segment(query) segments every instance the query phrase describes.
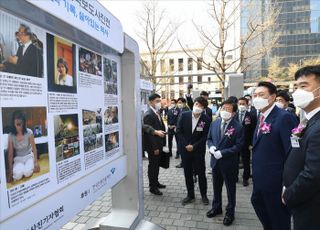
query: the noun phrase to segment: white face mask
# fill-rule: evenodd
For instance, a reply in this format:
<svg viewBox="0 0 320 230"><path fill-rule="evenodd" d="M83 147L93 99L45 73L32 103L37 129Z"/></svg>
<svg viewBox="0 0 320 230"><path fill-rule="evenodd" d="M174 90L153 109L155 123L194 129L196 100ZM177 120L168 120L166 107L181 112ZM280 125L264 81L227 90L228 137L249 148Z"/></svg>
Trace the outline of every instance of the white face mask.
<svg viewBox="0 0 320 230"><path fill-rule="evenodd" d="M259 97L257 97L253 99L253 105L256 109L261 110L265 108L269 105L269 103L268 99L263 98Z"/></svg>
<svg viewBox="0 0 320 230"><path fill-rule="evenodd" d="M193 109L193 113L198 114L202 113L203 111L204 110L196 106L194 106Z"/></svg>
<svg viewBox="0 0 320 230"><path fill-rule="evenodd" d="M169 109L171 109L175 107L175 105L171 104L169 107Z"/></svg>
<svg viewBox="0 0 320 230"><path fill-rule="evenodd" d="M313 92L319 89L320 89L320 87L310 92L305 90L299 89L298 89L292 94L294 105L302 109L306 108L313 100L319 97L314 97L314 96Z"/></svg>
<svg viewBox="0 0 320 230"><path fill-rule="evenodd" d="M245 112L247 110L246 106L242 105L239 105L239 111L241 112Z"/></svg>
<svg viewBox="0 0 320 230"><path fill-rule="evenodd" d="M275 103L277 107L283 109L284 108L284 104L280 102L277 102Z"/></svg>
<svg viewBox="0 0 320 230"><path fill-rule="evenodd" d="M161 108L161 102L157 103L156 103L154 108L155 108L156 111L159 111Z"/></svg>
<svg viewBox="0 0 320 230"><path fill-rule="evenodd" d="M185 106L181 103L180 105L180 103L176 105L178 106L177 107L180 109L181 109Z"/></svg>
<svg viewBox="0 0 320 230"><path fill-rule="evenodd" d="M231 113L223 110L224 111L220 111L220 115L222 119L226 121L230 119L232 115Z"/></svg>

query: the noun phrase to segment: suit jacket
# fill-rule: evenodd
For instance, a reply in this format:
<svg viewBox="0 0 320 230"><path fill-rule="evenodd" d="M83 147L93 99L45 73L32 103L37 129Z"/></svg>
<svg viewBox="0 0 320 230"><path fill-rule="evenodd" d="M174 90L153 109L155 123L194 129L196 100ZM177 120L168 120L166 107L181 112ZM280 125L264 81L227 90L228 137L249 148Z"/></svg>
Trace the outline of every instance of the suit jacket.
<svg viewBox="0 0 320 230"><path fill-rule="evenodd" d="M291 141L290 143L291 130L298 125L293 116L286 111L275 106L265 120L265 123L270 125L270 132L264 133L260 131L258 137L257 134L260 124L257 124L253 137L253 146L252 163L254 187L265 191L281 193L282 187L282 176L284 163L291 149Z"/></svg>
<svg viewBox="0 0 320 230"><path fill-rule="evenodd" d="M180 112L178 108L174 107L174 108L168 110L168 116L167 114L168 123L168 127L169 125L172 126L176 126L177 124L179 113ZM169 127L169 132L174 133L174 129L170 129Z"/></svg>
<svg viewBox="0 0 320 230"><path fill-rule="evenodd" d="M288 207L292 209L293 215L299 219L301 225L299 230L303 224L306 228L303 229L320 229L320 138L320 112L319 112L310 119L302 137L300 138L299 143L300 147L297 148L293 147L285 164L283 175L283 181L286 188L284 195L284 199Z"/></svg>
<svg viewBox="0 0 320 230"><path fill-rule="evenodd" d="M222 119L220 118L211 123L208 135L208 147L216 146L216 150L221 150L222 158L218 160L213 156L211 156L211 163L210 161L211 168L215 168L218 161L221 168L227 170L231 167L237 167L238 163L238 154L241 150L243 146L244 142L244 135L243 128L239 122L238 122L234 116L226 128L225 135L221 136L221 125ZM226 135L228 130L232 130L230 129L235 129L231 135Z"/></svg>
<svg viewBox="0 0 320 230"><path fill-rule="evenodd" d="M23 55L22 54L22 50L19 50L23 48L21 47L20 47L17 53L18 59L17 63L15 67L15 73L25 75L37 77L43 77L43 58L42 51L32 44L30 44Z"/></svg>
<svg viewBox="0 0 320 230"><path fill-rule="evenodd" d="M152 152L158 149L161 153L163 147L166 143L166 138L162 138L151 134L144 133L144 138L145 148L149 153L149 151ZM144 124L147 125L151 126L153 129L157 130L161 130L165 131L165 126L162 120L161 115L160 117L160 121L159 119L155 112L154 112L150 107L146 113L145 113L143 121Z"/></svg>
<svg viewBox="0 0 320 230"><path fill-rule="evenodd" d="M195 129L192 133L192 111L188 111L181 114L178 121L177 126L177 133L179 141L178 142L179 153L182 154L189 154L185 148L185 146L189 145L189 144L193 145L193 152L195 152L198 154L205 154L207 136L210 124L210 122L207 116L203 114L201 114Z"/></svg>
<svg viewBox="0 0 320 230"><path fill-rule="evenodd" d="M255 122L255 118L251 117L253 116L250 112L246 111L244 115L244 117L242 121L239 121L239 112L236 114L235 119L243 126L244 132L244 143L243 148L249 149L247 148L251 145L252 145L253 134L254 132L256 123Z"/></svg>

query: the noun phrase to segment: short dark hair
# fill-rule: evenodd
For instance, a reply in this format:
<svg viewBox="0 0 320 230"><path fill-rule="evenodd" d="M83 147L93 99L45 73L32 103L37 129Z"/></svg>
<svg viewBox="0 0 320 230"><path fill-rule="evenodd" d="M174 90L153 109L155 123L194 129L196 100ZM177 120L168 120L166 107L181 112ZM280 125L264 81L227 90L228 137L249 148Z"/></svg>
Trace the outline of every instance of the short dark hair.
<svg viewBox="0 0 320 230"><path fill-rule="evenodd" d="M316 65L312 66L306 66L300 69L296 72L294 76L296 80L303 76L307 76L313 74L315 75L319 82L320 80L320 65Z"/></svg>
<svg viewBox="0 0 320 230"><path fill-rule="evenodd" d="M243 97L250 97L250 99L253 97L249 94L247 94Z"/></svg>
<svg viewBox="0 0 320 230"><path fill-rule="evenodd" d="M281 90L277 92L277 97L282 97L285 101L289 102L290 101L290 97L288 93L286 91L282 90Z"/></svg>
<svg viewBox="0 0 320 230"><path fill-rule="evenodd" d="M208 101L202 97L197 97L196 99L195 97L194 103L197 102L203 106L205 109L208 105Z"/></svg>
<svg viewBox="0 0 320 230"><path fill-rule="evenodd" d="M243 97L241 97L237 100L239 101L242 100L246 102L247 106L249 102L247 98Z"/></svg>
<svg viewBox="0 0 320 230"><path fill-rule="evenodd" d="M16 111L12 114L11 126L12 124L12 132L15 136L17 133L17 131L16 130L14 121L17 119L22 121L22 130L23 134L27 133L26 121L26 117L24 113L22 111L18 110Z"/></svg>
<svg viewBox="0 0 320 230"><path fill-rule="evenodd" d="M237 112L238 108L238 107L237 103L233 102L235 101L229 100L228 99L222 103L221 106L222 108L224 104L225 105L232 105L233 109L233 112Z"/></svg>
<svg viewBox="0 0 320 230"><path fill-rule="evenodd" d="M152 101L158 98L162 98L161 97L159 94L155 93L154 93L150 95L148 99L150 100L148 101Z"/></svg>
<svg viewBox="0 0 320 230"><path fill-rule="evenodd" d="M259 82L257 86L258 87L264 87L268 88L268 90L270 94L270 95L275 94L277 93L277 89L275 85L269 82L263 81L261 82Z"/></svg>
<svg viewBox="0 0 320 230"><path fill-rule="evenodd" d="M32 36L32 32L31 29L28 25L21 23L20 26L21 27L25 28L24 29L24 33L29 36Z"/></svg>
<svg viewBox="0 0 320 230"><path fill-rule="evenodd" d="M234 103L238 103L238 98L234 96L230 96L227 100L228 101L230 101Z"/></svg>
<svg viewBox="0 0 320 230"><path fill-rule="evenodd" d="M201 91L200 96L209 96L209 93L206 91Z"/></svg>
<svg viewBox="0 0 320 230"><path fill-rule="evenodd" d="M173 100L176 104L178 102L176 101L178 100L174 99L169 100L172 102Z"/></svg>
<svg viewBox="0 0 320 230"><path fill-rule="evenodd" d="M63 64L66 70L66 73L68 73L68 65L67 61L63 58L59 58L57 61L57 69L59 66L59 64Z"/></svg>
<svg viewBox="0 0 320 230"><path fill-rule="evenodd" d="M181 101L182 103L186 103L186 99L182 97L181 97L177 99L177 102Z"/></svg>

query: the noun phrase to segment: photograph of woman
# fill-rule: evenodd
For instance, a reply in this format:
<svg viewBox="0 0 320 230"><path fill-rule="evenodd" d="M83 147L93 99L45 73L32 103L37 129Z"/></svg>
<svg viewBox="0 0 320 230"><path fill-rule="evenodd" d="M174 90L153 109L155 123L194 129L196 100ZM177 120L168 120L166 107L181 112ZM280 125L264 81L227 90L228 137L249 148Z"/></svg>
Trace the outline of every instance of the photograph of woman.
<svg viewBox="0 0 320 230"><path fill-rule="evenodd" d="M73 77L69 75L68 74L68 65L67 61L63 58L59 58L57 62L57 71L58 73L56 77L55 84L59 85L63 85L71 87L73 86Z"/></svg>
<svg viewBox="0 0 320 230"><path fill-rule="evenodd" d="M9 133L8 144L8 177L7 179L8 183L22 179L24 177L31 177L35 173L40 171L40 167L38 163L37 155L37 151L32 130L26 127L26 116L20 111L15 111L12 116L11 124L12 126L12 132Z"/></svg>

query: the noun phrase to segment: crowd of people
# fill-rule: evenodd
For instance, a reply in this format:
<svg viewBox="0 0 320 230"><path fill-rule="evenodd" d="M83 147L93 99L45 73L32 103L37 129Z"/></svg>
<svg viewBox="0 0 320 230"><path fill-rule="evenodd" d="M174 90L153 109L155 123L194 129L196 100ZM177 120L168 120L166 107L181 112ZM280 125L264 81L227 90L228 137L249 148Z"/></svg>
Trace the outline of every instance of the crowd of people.
<svg viewBox="0 0 320 230"><path fill-rule="evenodd" d="M291 229L291 217L293 217L293 225L295 230L315 230L320 228L320 126L320 65L302 67L295 73L296 89L291 95L286 91L278 90L276 86L270 82L259 82L252 94L239 98L231 96L219 106L215 103L208 107L208 93L204 91L195 100L188 94L186 98L172 99L167 114L167 129L161 117L161 97L157 94L150 95L149 100L150 107L144 116L143 123L144 148L147 152L149 161L148 170L149 186L151 194L160 195L164 194L159 190L167 186L159 182L159 166L163 148L166 144L166 136L168 132L168 141L169 153L172 157L173 137L177 144L176 160L181 157L181 164L175 166L183 168L187 192L186 197L181 201L183 206L195 201L194 182L196 176L199 186L202 203L208 205L206 168L205 155L210 154L210 164L212 176L212 184L214 193L210 209L206 214L207 218L212 218L223 213L222 204L222 188L225 183L228 203L227 201L223 224L227 226L231 225L235 219L236 196L236 184L239 180L239 166L240 158L243 166L242 185L246 187L250 184L251 176L253 186L251 198L251 202L257 216L265 230L281 230Z"/></svg>

